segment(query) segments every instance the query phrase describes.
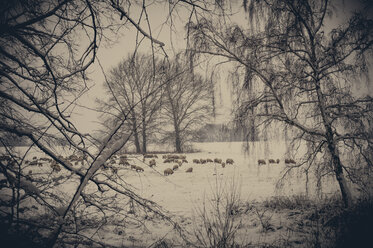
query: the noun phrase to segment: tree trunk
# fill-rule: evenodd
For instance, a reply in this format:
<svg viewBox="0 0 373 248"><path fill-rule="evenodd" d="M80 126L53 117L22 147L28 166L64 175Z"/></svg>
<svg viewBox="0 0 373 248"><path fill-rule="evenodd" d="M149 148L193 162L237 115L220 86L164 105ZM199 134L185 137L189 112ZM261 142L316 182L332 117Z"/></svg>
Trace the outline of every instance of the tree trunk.
<svg viewBox="0 0 373 248"><path fill-rule="evenodd" d="M181 142L180 135L179 131L176 131L175 129L175 142L176 152L178 153L182 153Z"/></svg>
<svg viewBox="0 0 373 248"><path fill-rule="evenodd" d="M333 166L337 182L338 182L340 189L342 197L342 199L346 208L351 207L352 203L352 196L345 177L343 173L343 167L337 150L335 146L333 141L328 141L328 149L330 153L331 153Z"/></svg>
<svg viewBox="0 0 373 248"><path fill-rule="evenodd" d="M147 140L146 131L146 127L145 120L143 120L142 123L142 141L143 139L142 145L143 153L146 153L147 151L147 145L146 138Z"/></svg>
<svg viewBox="0 0 373 248"><path fill-rule="evenodd" d="M135 141L136 153L141 153L141 149L139 139L137 128L137 124L135 116L133 114L133 129L134 137Z"/></svg>
<svg viewBox="0 0 373 248"><path fill-rule="evenodd" d="M134 136L135 139L136 153L141 153L141 149L138 135L137 131L135 131Z"/></svg>
<svg viewBox="0 0 373 248"><path fill-rule="evenodd" d="M211 99L212 103L211 101L212 107L212 114L215 121L216 115L216 111L215 94L214 83L211 77L211 94L212 98Z"/></svg>
<svg viewBox="0 0 373 248"><path fill-rule="evenodd" d="M343 173L343 167L339 155L338 151L335 144L333 131L331 125L329 118L326 113L325 108L325 104L323 96L320 85L317 81L316 84L316 91L318 99L319 107L321 115L325 129L326 139L328 145L328 149L332 157L333 169L341 191L342 199L346 208L350 207L352 204L352 196Z"/></svg>
<svg viewBox="0 0 373 248"><path fill-rule="evenodd" d="M181 142L179 126L178 125L176 119L174 119L174 123L175 135L175 144L176 152L178 153L182 153Z"/></svg>
<svg viewBox="0 0 373 248"><path fill-rule="evenodd" d="M248 140L253 142L257 140L256 135L255 119L254 112L254 108L252 108L251 111L251 116L249 121L250 123L250 132L249 137L251 138Z"/></svg>

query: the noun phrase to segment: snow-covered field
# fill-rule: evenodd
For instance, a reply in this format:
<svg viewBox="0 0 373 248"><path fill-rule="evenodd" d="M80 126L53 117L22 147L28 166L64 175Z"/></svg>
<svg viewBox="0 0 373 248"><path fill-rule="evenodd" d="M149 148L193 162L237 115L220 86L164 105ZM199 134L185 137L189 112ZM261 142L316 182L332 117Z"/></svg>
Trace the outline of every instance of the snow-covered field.
<svg viewBox="0 0 373 248"><path fill-rule="evenodd" d="M274 196L287 196L303 194L306 192L306 177L301 169L294 170L285 181L282 188L275 187L286 166L284 162L285 158L298 158L290 156L284 142L260 143L250 143L250 149L243 149L243 142L235 142L227 143L221 142L219 143L194 143L193 148L199 151L195 153L184 153L187 161L171 175L165 176L164 170L172 167L177 163L164 163L163 154L157 154L158 158L155 158L156 166L152 167L148 166L150 158L143 159L143 155L128 154L128 162L132 165L136 165L141 167L145 170L137 172L127 166L119 165L119 155L112 166L118 169L117 175L125 182L131 185L135 193L158 204L164 209L168 211L169 215L190 233L196 226L200 225L197 213L204 203L209 203L219 187L226 193L234 187L240 195L240 203L259 202ZM170 239L175 233L172 226L154 223L148 227L150 233L146 235L138 230L126 230L126 237L110 237L102 238L116 245L120 244L135 245L134 240L136 240L138 246L148 245L165 236ZM251 224L251 236L255 233L259 233L258 225L249 221L249 214L241 219L242 230L241 237L246 237ZM337 191L337 185L332 177L323 182L323 194L331 194ZM203 164L193 163L193 159L222 159L222 161L233 158L234 164L226 164L224 169L220 163L210 162ZM61 189L67 196L73 194L78 184L77 180ZM46 156L35 151L31 151L26 158L32 160L32 156L42 157ZM316 193L312 179L309 183L309 192ZM280 163L269 164L268 159L280 160ZM265 159L266 165L258 165L258 159ZM262 233L254 242L260 242L263 237ZM189 168L193 168L192 174L185 171ZM65 157L69 151L61 151ZM34 173L44 168L35 168ZM281 222L281 218L277 218L274 222ZM316 196L312 193L311 197Z"/></svg>
<svg viewBox="0 0 373 248"><path fill-rule="evenodd" d="M284 160L285 154L280 152L281 146L269 157L260 154L246 154L242 151L241 142L234 143L211 143L197 144L194 146L202 151L197 153L186 154L188 163L184 163L180 169L176 170L174 174L166 177L163 176L164 169L171 168L175 164L164 164L161 155L156 161L158 166L151 168L147 167L142 161L142 155L137 159L131 159L137 164L141 166L145 169L144 173L138 173L132 172L133 176L129 176L126 181L137 188L139 193L144 196L155 201L171 211L180 214L189 214L193 207L201 202L205 194L208 194L214 191L216 180L228 185L234 182L239 189L242 199L249 200L262 200L275 195L288 195L305 193L305 177L300 170L294 172L282 189L276 189L276 182L280 179L281 173L285 167ZM224 169L219 163L194 164L192 159L206 159L209 158L213 160L218 157L224 161L228 158L234 159L234 165L227 165ZM324 193L334 192L336 189L331 181ZM268 164L269 158L280 159L280 164ZM265 159L267 164L258 166L258 159ZM186 173L186 168L193 167L193 173ZM145 163L151 160L147 159Z"/></svg>

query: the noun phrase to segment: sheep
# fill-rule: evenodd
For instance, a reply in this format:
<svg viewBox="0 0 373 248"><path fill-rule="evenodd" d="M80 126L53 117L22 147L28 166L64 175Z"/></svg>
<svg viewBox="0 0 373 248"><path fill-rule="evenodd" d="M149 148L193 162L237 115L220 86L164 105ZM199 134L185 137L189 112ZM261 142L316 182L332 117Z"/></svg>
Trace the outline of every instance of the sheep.
<svg viewBox="0 0 373 248"><path fill-rule="evenodd" d="M207 160L205 159L200 159L200 163L203 164L207 163Z"/></svg>
<svg viewBox="0 0 373 248"><path fill-rule="evenodd" d="M4 156L0 156L0 161L2 161L9 160L7 161L11 160L11 157L7 155L2 155Z"/></svg>
<svg viewBox="0 0 373 248"><path fill-rule="evenodd" d="M121 161L120 160L119 165L129 166L130 165L128 161Z"/></svg>
<svg viewBox="0 0 373 248"><path fill-rule="evenodd" d="M200 160L198 159L193 159L193 163L200 164Z"/></svg>
<svg viewBox="0 0 373 248"><path fill-rule="evenodd" d="M280 163L280 159L277 159L276 162L278 165Z"/></svg>
<svg viewBox="0 0 373 248"><path fill-rule="evenodd" d="M191 167L187 169L186 172L187 173L192 173L193 172L193 168Z"/></svg>
<svg viewBox="0 0 373 248"><path fill-rule="evenodd" d="M155 159L153 159L149 161L149 167L151 167L156 166L156 162Z"/></svg>
<svg viewBox="0 0 373 248"><path fill-rule="evenodd" d="M285 159L285 164L296 164L296 162L292 159Z"/></svg>
<svg viewBox="0 0 373 248"><path fill-rule="evenodd" d="M103 164L102 167L103 170L108 170L109 168L110 167L106 164Z"/></svg>
<svg viewBox="0 0 373 248"><path fill-rule="evenodd" d="M175 160L176 159L172 159L168 158L164 160L164 163L173 163Z"/></svg>
<svg viewBox="0 0 373 248"><path fill-rule="evenodd" d="M180 167L178 165L174 165L173 168L174 172L175 171Z"/></svg>
<svg viewBox="0 0 373 248"><path fill-rule="evenodd" d="M175 154L169 154L165 156L167 157L165 158L170 159L179 159L179 156Z"/></svg>
<svg viewBox="0 0 373 248"><path fill-rule="evenodd" d="M223 161L221 164L222 168L225 168L225 163Z"/></svg>
<svg viewBox="0 0 373 248"><path fill-rule="evenodd" d="M53 172L56 171L57 172L61 171L61 169L59 165L56 161L55 161L51 163L50 166L52 168Z"/></svg>
<svg viewBox="0 0 373 248"><path fill-rule="evenodd" d="M59 165L57 164L53 167L53 171L57 172L61 171L61 169Z"/></svg>
<svg viewBox="0 0 373 248"><path fill-rule="evenodd" d="M187 163L189 162L185 159L183 159L182 161L183 163Z"/></svg>
<svg viewBox="0 0 373 248"><path fill-rule="evenodd" d="M231 164L232 166L234 162L233 159L228 158L227 160L226 158L226 164Z"/></svg>
<svg viewBox="0 0 373 248"><path fill-rule="evenodd" d="M173 174L174 172L172 169L168 168L164 170L164 174L165 176Z"/></svg>
<svg viewBox="0 0 373 248"><path fill-rule="evenodd" d="M132 164L131 164L131 169L135 169L135 171L137 166Z"/></svg>
<svg viewBox="0 0 373 248"><path fill-rule="evenodd" d="M35 156L34 155L33 160L37 160L37 157Z"/></svg>
<svg viewBox="0 0 373 248"><path fill-rule="evenodd" d="M179 167L183 166L182 165L182 162L180 161L177 162Z"/></svg>
<svg viewBox="0 0 373 248"><path fill-rule="evenodd" d="M216 163L222 164L220 163L222 163L222 159L215 158L214 161Z"/></svg>
<svg viewBox="0 0 373 248"><path fill-rule="evenodd" d="M136 172L143 172L144 170L142 167L138 166L135 165L135 168Z"/></svg>
<svg viewBox="0 0 373 248"><path fill-rule="evenodd" d="M143 155L145 160L145 158L158 158L158 156L154 154L145 154Z"/></svg>
<svg viewBox="0 0 373 248"><path fill-rule="evenodd" d="M68 159L73 160L77 160L78 159L77 155L73 154L74 155L70 155L68 158Z"/></svg>
<svg viewBox="0 0 373 248"><path fill-rule="evenodd" d="M164 154L163 159L182 159L184 157L186 158L186 156L182 156L180 155L181 156L175 155L165 155Z"/></svg>
<svg viewBox="0 0 373 248"><path fill-rule="evenodd" d="M211 162L212 164L213 160L209 158L205 161L210 162Z"/></svg>
<svg viewBox="0 0 373 248"><path fill-rule="evenodd" d="M29 164L30 166L34 166L39 164L38 163L37 160L33 160L35 161L31 161Z"/></svg>
<svg viewBox="0 0 373 248"><path fill-rule="evenodd" d="M180 160L185 159L186 159L186 156L184 155L179 155L175 154L173 155L166 155L165 158L172 159L182 159Z"/></svg>
<svg viewBox="0 0 373 248"><path fill-rule="evenodd" d="M84 155L80 156L78 160L87 160L88 156L86 154L82 154ZM117 158L115 155L111 158L116 159L117 159Z"/></svg>
<svg viewBox="0 0 373 248"><path fill-rule="evenodd" d="M261 159L258 160L258 165L265 165L266 164L265 160Z"/></svg>
<svg viewBox="0 0 373 248"><path fill-rule="evenodd" d="M269 163L275 163L275 160L273 159L269 159Z"/></svg>

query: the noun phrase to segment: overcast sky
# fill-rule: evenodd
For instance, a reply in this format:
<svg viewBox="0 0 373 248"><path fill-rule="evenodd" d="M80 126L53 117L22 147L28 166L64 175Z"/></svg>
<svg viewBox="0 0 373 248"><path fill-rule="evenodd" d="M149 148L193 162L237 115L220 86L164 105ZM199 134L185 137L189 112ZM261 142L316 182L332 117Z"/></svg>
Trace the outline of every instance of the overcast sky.
<svg viewBox="0 0 373 248"><path fill-rule="evenodd" d="M150 22L153 36L157 39L165 43L164 49L170 57L182 49L186 47L186 34L184 26L188 17L188 12L184 10L179 10L173 20L173 26L170 28L170 19L166 24L168 10L165 6L158 5L149 7L148 12ZM99 47L98 58L105 72L108 73L111 68L119 63L122 58L134 52L136 47L136 40L137 30L133 27L121 30L118 36L111 38L117 41L113 44L104 43ZM92 108L96 107L95 102L95 98L104 98L103 85L105 81L104 75L97 61L89 70L90 83L91 89L79 101L80 105ZM78 129L85 133L94 131L100 127L97 122L98 114L95 112L85 108L76 108L75 114L72 117ZM229 86L223 81L218 83L217 88L217 105L219 114L218 122L224 122L230 114L231 110L231 100L229 92ZM139 46L138 51L144 53L152 53L149 39L144 39ZM131 13L131 17L136 20L139 13L133 9L135 11ZM142 27L147 31L147 23L143 20ZM157 48L156 53L162 56L162 52ZM246 19L243 15L236 15L240 18ZM139 33L139 40L144 37Z"/></svg>
<svg viewBox="0 0 373 248"><path fill-rule="evenodd" d="M165 5L149 6L148 13L153 36L157 39L165 43L164 49L170 57L179 50L185 48L186 44L185 34L186 34L184 26L188 17L188 11L179 10L178 15L173 20L174 27L170 28L169 22L165 24L168 10ZM98 58L106 73L114 66L118 64L120 60L128 54L134 52L136 44L136 29L132 27L125 29L110 37L117 42L113 44L109 44L105 42L99 47ZM91 88L88 93L79 100L79 104L92 108L96 108L95 101L96 98L104 98L103 86L104 82L104 76L100 67L97 61L90 69L90 84ZM216 122L226 122L230 115L231 111L231 97L230 90L231 86L227 82L225 72L223 71L220 82L218 82L216 95L217 99L217 106L219 115ZM84 133L91 133L99 128L97 121L98 114L85 108L77 108L76 113L72 117L79 130ZM344 1L346 5L344 9L339 9L332 22L332 26L337 24L341 20L345 20L351 10L357 7L356 1ZM237 8L240 10L230 19L235 23L245 26L248 22L242 8ZM144 39L137 51L145 53L151 53L149 39ZM359 88L359 91L368 92L373 95L372 84L370 86ZM130 14L133 19L137 20L139 12L134 8ZM147 31L147 23L143 20L142 27ZM138 38L142 39L143 37L140 33Z"/></svg>

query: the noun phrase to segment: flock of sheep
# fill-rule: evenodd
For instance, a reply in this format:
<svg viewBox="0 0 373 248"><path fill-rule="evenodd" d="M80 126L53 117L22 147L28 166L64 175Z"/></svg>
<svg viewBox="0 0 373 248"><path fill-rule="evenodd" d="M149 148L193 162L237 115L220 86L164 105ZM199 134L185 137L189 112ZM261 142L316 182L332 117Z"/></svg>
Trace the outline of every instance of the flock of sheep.
<svg viewBox="0 0 373 248"><path fill-rule="evenodd" d="M278 164L280 163L280 159L269 159L268 162L268 164ZM296 162L292 159L285 159L285 164L296 164ZM258 161L258 165L265 165L266 163L267 162L263 159L259 159Z"/></svg>
<svg viewBox="0 0 373 248"><path fill-rule="evenodd" d="M164 164L171 163L175 164L170 168L166 168L163 172L165 176L171 175L177 170L184 164L189 163L185 155L169 154L164 154L162 157ZM193 163L196 164L216 163L221 164L224 169L225 164L233 164L234 163L233 159L228 159L224 162L220 159L215 158L214 160L210 159L193 159ZM119 165L129 166L138 172L145 171L142 167L135 165L129 163L127 155L119 155ZM153 167L157 165L156 159L158 159L158 155L154 154L144 154L142 161L150 167ZM185 172L188 173L193 173L193 167L188 167ZM113 158L114 159L118 158L115 155ZM147 159L151 159L146 163L146 159ZM115 162L110 162L113 163Z"/></svg>
<svg viewBox="0 0 373 248"><path fill-rule="evenodd" d="M117 164L120 166L125 166L137 172L142 172L145 170L140 166L136 165L130 162L128 155L113 155L111 159L102 165L102 170L107 170L110 168L113 173L117 173L118 169L115 165ZM163 164L171 163L175 164L167 168L162 172L166 176L171 175L183 165L188 163L186 155L169 154L165 154L162 156ZM219 158L212 159L208 158L204 159L200 159L193 159L192 162L194 164L206 164L211 163L220 164L224 169L226 165L233 165L235 160L228 158L224 161ZM33 165L41 166L44 164L41 162L49 162L51 167L54 171L59 172L61 169L56 161L48 158L42 158L38 159L35 156L32 161L26 161L26 164ZM83 165L87 158L83 156L72 155L65 158L59 157L71 166L80 164ZM158 155L154 154L143 154L142 162L151 168L157 165L156 159L158 159ZM277 159L268 159L268 164L279 164L281 160ZM296 162L292 159L284 159L285 164L296 164ZM267 164L266 160L262 159L258 159L258 166ZM193 173L193 167L189 167L184 171L187 173ZM146 159L150 159L147 162Z"/></svg>
<svg viewBox="0 0 373 248"><path fill-rule="evenodd" d="M167 176L173 174L175 170L178 170L184 163L188 163L188 162L185 155L163 155L162 159L164 159L163 163L177 163L171 168L166 168L164 171L164 175ZM222 159L219 159L215 158L214 160L210 159L193 159L193 163L196 164L216 163L221 164L224 169L225 165L226 164L232 164L234 163L233 159L227 159L226 162L222 162ZM193 172L193 167L188 167L185 172L189 173ZM153 159L149 161L155 164L155 160L153 157ZM152 156L158 156L156 155L149 155ZM145 160L145 155L144 158Z"/></svg>

